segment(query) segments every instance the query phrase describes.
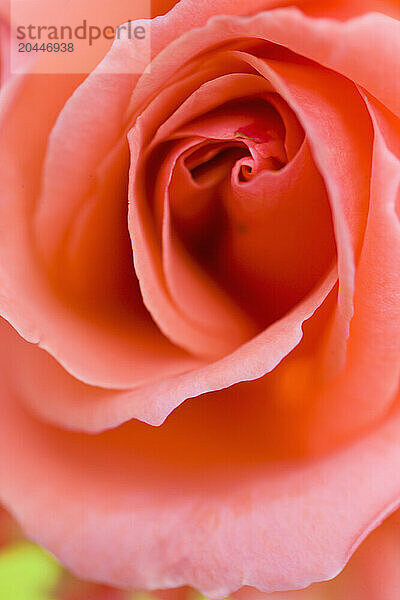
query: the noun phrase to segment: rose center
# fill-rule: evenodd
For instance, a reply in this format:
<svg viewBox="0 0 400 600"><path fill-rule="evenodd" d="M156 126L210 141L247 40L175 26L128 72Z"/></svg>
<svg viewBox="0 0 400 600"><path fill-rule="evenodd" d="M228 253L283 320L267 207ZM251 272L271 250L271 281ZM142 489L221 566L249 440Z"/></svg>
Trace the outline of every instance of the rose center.
<svg viewBox="0 0 400 600"><path fill-rule="evenodd" d="M335 246L329 204L324 184L312 160L311 169L306 160L307 146L302 135L294 156L288 157L289 120L282 117L278 109L269 101L274 95L268 95L228 103L189 123L174 135L170 153L176 152L176 145L185 140L189 145L176 160L168 188L168 200L173 234L193 261L249 316L260 330L284 315L314 287L333 261ZM285 109L295 119L286 104Z"/></svg>

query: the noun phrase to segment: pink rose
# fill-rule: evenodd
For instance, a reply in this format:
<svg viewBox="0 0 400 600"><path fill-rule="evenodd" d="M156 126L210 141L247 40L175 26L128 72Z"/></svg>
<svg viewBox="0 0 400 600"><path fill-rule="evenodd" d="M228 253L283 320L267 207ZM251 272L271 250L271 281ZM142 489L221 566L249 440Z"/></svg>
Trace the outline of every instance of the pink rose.
<svg viewBox="0 0 400 600"><path fill-rule="evenodd" d="M301 588L337 575L364 537L400 504L399 394L400 318L400 10L396 1L355 1L181 0L168 14L140 24L151 28L153 60L143 75L129 74L134 42L120 37L91 75L16 75L2 100L0 146L0 288L3 394L0 445L0 496L29 537L45 546L80 577L125 588L154 589L190 585L212 598L222 598L247 585L266 592Z"/></svg>

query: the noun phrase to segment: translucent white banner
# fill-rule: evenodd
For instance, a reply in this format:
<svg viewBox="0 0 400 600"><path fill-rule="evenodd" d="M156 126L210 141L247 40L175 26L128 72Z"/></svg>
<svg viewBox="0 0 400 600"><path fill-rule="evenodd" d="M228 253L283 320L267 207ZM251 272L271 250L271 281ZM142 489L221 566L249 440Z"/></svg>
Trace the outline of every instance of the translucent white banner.
<svg viewBox="0 0 400 600"><path fill-rule="evenodd" d="M151 0L11 0L10 10L11 24L10 57L10 69L12 73L31 71L39 73L90 73L109 51L113 43L124 46L124 59L104 62L104 72L121 73L142 73L149 63L150 55L150 27L148 21L151 11Z"/></svg>

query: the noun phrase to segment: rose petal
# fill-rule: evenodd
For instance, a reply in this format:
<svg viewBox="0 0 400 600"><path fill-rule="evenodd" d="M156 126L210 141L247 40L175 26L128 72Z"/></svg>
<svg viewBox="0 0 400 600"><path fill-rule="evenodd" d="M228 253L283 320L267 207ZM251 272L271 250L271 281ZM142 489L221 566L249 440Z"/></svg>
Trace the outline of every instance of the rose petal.
<svg viewBox="0 0 400 600"><path fill-rule="evenodd" d="M357 271L355 295L355 312L351 325L346 367L338 380L327 387L317 401L312 426L314 442L320 448L323 439L328 446L366 428L387 413L396 396L400 378L400 305L399 299L400 279L400 222L395 208L400 196L400 128L397 122L397 131L393 129L383 109L374 102L367 100L373 118L375 134L371 183L371 197L369 213L362 251ZM357 417L348 420L349 410Z"/></svg>
<svg viewBox="0 0 400 600"><path fill-rule="evenodd" d="M335 75L309 66L290 65L269 61L268 66L262 61L248 57L249 61L269 76L297 113L309 138L315 160L324 178L331 202L338 256L339 286L339 296L336 317L327 352L331 363L328 368L331 374L341 368L344 364L349 325L353 312L353 297L354 289L355 259L361 243L368 206L370 162L369 149L371 142L370 125L367 112L355 89L343 79L336 79ZM341 88L340 96L336 91ZM333 353L337 354L333 360Z"/></svg>
<svg viewBox="0 0 400 600"><path fill-rule="evenodd" d="M400 556L400 549L399 510L393 515L369 535L352 557L342 573L334 579L325 583L315 584L304 590L274 593L272 596L264 594L252 588L244 588L234 595L235 600L341 600L346 597L352 600L385 600L395 597L400 589L400 573L398 567ZM173 590L165 600L174 600L174 594L178 600L182 594L181 590ZM190 591L186 591L183 600L187 600Z"/></svg>
<svg viewBox="0 0 400 600"><path fill-rule="evenodd" d="M2 358L5 370L9 375L13 389L18 389L22 399L45 419L64 427L86 431L98 431L115 426L132 418L136 418L155 425L161 424L169 414L187 398L227 387L239 382L256 379L273 370L278 363L295 348L302 338L302 323L309 319L324 301L334 286L337 278L336 271L332 271L322 283L289 314L231 354L213 363L175 377L159 378L151 383L144 383L130 391L107 390L86 385L73 377L45 352L19 338L3 324L4 347L10 348L7 356ZM12 369L8 367L7 359L12 361Z"/></svg>
<svg viewBox="0 0 400 600"><path fill-rule="evenodd" d="M315 17L319 17L345 20L372 12L385 14L398 20L400 16L400 8L396 0L363 0L362 4L359 0L325 0L322 6L317 0L253 0L243 3L239 0L203 0L201 11L196 10L196 0L181 0L165 18L171 29L162 31L162 35L155 40L157 47L156 54L171 41L190 29L204 25L212 16L225 14L238 15L249 15L267 10L295 6L302 10L305 14Z"/></svg>
<svg viewBox="0 0 400 600"><path fill-rule="evenodd" d="M336 256L331 213L325 185L312 157L309 145L305 142L291 162L279 171L261 171L244 184L238 180L236 168L232 174L232 185L226 194L225 205L232 224L223 245L221 263L232 265L231 281L237 293L260 319L263 324L272 322L301 300L329 268Z"/></svg>
<svg viewBox="0 0 400 600"><path fill-rule="evenodd" d="M1 205L1 272L2 290L1 307L2 313L24 337L53 353L70 372L88 382L116 388L125 388L154 377L154 368L158 363L160 376L183 371L201 364L170 344L141 312L137 316L137 322L133 324L122 315L121 320L110 323L103 318L98 324L94 318L75 312L70 302L63 302L55 293L46 277L46 273L33 244L30 223L32 219L32 208L40 183L41 164L44 158L46 137L67 97L71 95L80 78L65 75L61 76L31 76L17 78L9 89L2 116L4 121L1 142L1 195L8 200ZM43 87L45 81L48 102L43 103ZM92 75L93 82L105 79L96 73ZM32 123L32 113L36 117Z"/></svg>
<svg viewBox="0 0 400 600"><path fill-rule="evenodd" d="M210 598L224 598L244 584L267 591L305 587L312 582L333 577L340 571L364 536L400 503L398 478L394 476L400 467L398 440L400 423L398 415L357 444L315 461L262 462L258 465L239 467L231 463L213 467L196 462L196 454L188 447L185 456L179 455L177 468L159 455L155 462L135 445L130 429L94 437L67 433L47 427L25 415L12 395L4 399L0 441L0 472L2 500L13 512L29 536L54 552L66 566L82 577L127 587L151 589L192 585ZM163 436L169 429L151 430L156 456L164 447L157 451L157 430ZM170 439L167 448L174 448Z"/></svg>

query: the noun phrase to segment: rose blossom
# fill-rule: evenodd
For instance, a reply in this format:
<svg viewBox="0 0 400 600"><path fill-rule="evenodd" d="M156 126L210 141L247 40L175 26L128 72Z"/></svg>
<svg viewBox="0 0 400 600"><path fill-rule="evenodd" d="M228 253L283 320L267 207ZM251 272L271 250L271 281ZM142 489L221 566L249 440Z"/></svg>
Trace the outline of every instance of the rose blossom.
<svg viewBox="0 0 400 600"><path fill-rule="evenodd" d="M143 75L120 74L132 59L132 41L120 38L91 75L17 75L2 98L0 144L1 192L0 279L1 283L3 406L1 425L0 497L30 537L44 545L80 577L128 588L155 589L189 585L216 599L247 585L268 592L300 588L337 575L365 535L399 504L399 435L400 245L399 204L400 167L400 12L396 2L309 2L181 0L170 12L151 21L153 60Z"/></svg>

